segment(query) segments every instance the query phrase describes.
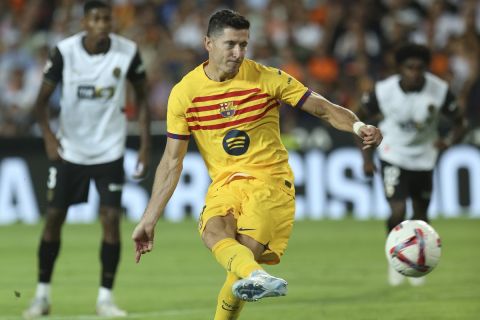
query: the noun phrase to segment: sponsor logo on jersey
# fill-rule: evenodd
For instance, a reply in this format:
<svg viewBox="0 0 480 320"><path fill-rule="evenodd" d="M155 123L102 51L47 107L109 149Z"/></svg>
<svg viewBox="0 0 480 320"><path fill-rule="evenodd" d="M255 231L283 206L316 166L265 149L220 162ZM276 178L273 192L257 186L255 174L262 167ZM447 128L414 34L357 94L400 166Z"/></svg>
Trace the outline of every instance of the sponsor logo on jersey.
<svg viewBox="0 0 480 320"><path fill-rule="evenodd" d="M248 149L250 143L250 139L248 135L243 131L233 129L227 133L223 140L223 147L225 151L230 155L237 156L244 154Z"/></svg>
<svg viewBox="0 0 480 320"><path fill-rule="evenodd" d="M219 106L220 106L219 111L222 116L222 117L227 118L232 117L235 115L236 111L236 106L235 106L233 101L229 101L229 102L220 103Z"/></svg>
<svg viewBox="0 0 480 320"><path fill-rule="evenodd" d="M414 121L415 120L407 120L409 121L400 122L399 124L400 128L404 131L412 132L422 130L423 126L423 123Z"/></svg>
<svg viewBox="0 0 480 320"><path fill-rule="evenodd" d="M91 85L82 85L77 88L77 97L80 99L104 99L108 100L108 99L112 98L115 92L115 87L113 87L97 88Z"/></svg>

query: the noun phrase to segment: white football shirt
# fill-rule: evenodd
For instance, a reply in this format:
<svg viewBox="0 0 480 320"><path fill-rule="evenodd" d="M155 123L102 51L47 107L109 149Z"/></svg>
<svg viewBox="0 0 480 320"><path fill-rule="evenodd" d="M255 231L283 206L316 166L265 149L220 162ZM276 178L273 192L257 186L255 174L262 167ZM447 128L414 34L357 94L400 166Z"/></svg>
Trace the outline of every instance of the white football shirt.
<svg viewBox="0 0 480 320"><path fill-rule="evenodd" d="M383 135L383 140L378 149L380 159L408 170L433 170L438 156L438 151L434 144L438 137L438 130L440 113L453 114L458 111L452 95L449 92L447 83L431 73L425 73L425 85L418 91L405 92L400 86L400 75L394 75L376 83L374 93L369 97L365 97L364 105L368 107L370 114L380 113L383 119L378 123Z"/></svg>
<svg viewBox="0 0 480 320"><path fill-rule="evenodd" d="M45 69L45 78L57 82L62 81L60 107L60 127L57 135L61 144L60 156L64 159L73 163L88 165L110 162L122 157L125 150L127 120L124 111L126 100L126 79L141 78L145 76L145 72L137 51L136 43L125 38L114 34L110 34L110 46L107 52L99 54L89 54L81 42L86 33L82 32L58 42L56 56L49 60ZM132 61L136 61L136 65L132 65Z"/></svg>

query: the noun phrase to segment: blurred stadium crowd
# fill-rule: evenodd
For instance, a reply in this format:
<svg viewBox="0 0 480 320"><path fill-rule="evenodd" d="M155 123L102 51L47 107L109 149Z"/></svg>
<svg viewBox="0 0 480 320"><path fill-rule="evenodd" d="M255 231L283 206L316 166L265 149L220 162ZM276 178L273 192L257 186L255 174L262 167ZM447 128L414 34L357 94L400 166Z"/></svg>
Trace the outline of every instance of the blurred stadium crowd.
<svg viewBox="0 0 480 320"><path fill-rule="evenodd" d="M165 120L167 100L171 88L187 72L206 59L203 40L209 15L218 8L231 8L247 16L251 23L249 57L265 64L283 69L326 97L355 111L359 104L362 93L371 89L374 82L395 72L393 53L398 44L409 41L427 44L433 52L431 71L449 82L461 105L473 126L480 126L480 1L474 0L112 0L116 32L137 42L147 68L150 88L150 103L153 120ZM32 109L42 78L42 70L50 50L60 40L81 30L80 21L83 15L83 1L69 0L0 0L0 137L13 137L39 135ZM287 114L282 123L286 130L295 128L298 123L311 128L319 124L299 113L282 108ZM59 92L51 100L53 118L58 110ZM127 109L129 119L135 119L135 106L129 105Z"/></svg>

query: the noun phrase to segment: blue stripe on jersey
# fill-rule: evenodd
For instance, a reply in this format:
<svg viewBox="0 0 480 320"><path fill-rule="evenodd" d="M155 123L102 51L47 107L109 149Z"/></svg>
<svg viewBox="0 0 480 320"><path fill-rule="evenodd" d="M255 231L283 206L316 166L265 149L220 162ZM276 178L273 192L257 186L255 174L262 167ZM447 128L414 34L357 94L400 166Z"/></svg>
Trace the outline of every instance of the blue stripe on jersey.
<svg viewBox="0 0 480 320"><path fill-rule="evenodd" d="M191 135L183 135L175 134L168 132L167 133L167 137L170 138L180 140L189 140L190 136Z"/></svg>
<svg viewBox="0 0 480 320"><path fill-rule="evenodd" d="M309 96L310 96L312 92L309 88L301 98L295 107L297 108L301 108L304 103Z"/></svg>

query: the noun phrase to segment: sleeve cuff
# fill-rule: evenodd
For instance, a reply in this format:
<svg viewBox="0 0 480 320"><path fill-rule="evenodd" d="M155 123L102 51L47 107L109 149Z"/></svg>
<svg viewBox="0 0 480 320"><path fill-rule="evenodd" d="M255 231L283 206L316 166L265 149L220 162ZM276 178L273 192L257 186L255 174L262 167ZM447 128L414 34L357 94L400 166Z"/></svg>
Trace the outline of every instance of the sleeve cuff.
<svg viewBox="0 0 480 320"><path fill-rule="evenodd" d="M189 140L190 136L191 135L185 135L175 134L168 132L167 133L167 137L170 138L180 140Z"/></svg>
<svg viewBox="0 0 480 320"><path fill-rule="evenodd" d="M307 90L304 94L300 99L296 105L295 108L301 108L308 97L311 95L312 91L309 89L307 89Z"/></svg>

